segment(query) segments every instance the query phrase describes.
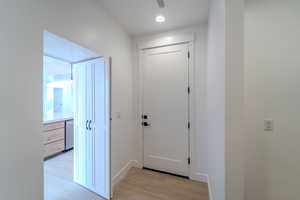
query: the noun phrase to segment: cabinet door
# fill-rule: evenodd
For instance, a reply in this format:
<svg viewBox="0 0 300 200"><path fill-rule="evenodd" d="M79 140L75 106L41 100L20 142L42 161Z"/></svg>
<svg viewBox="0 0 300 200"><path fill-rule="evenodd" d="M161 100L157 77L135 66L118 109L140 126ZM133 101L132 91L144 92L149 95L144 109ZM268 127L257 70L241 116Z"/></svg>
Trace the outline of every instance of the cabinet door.
<svg viewBox="0 0 300 200"><path fill-rule="evenodd" d="M86 62L86 71L87 75L86 86L86 106L85 104L86 109L88 124L87 124L86 145L86 160L84 161L86 165L87 174L86 175L86 187L92 191L94 179L94 157L93 153L94 145L92 128L93 126L93 112L94 108L93 106L94 96L93 92L94 82L93 77L94 77L93 73L94 69L94 64L93 60L91 61Z"/></svg>
<svg viewBox="0 0 300 200"><path fill-rule="evenodd" d="M89 119L87 106L88 102L87 95L88 92L87 87L87 83L90 79L88 76L87 67L87 63L80 63L73 66L73 97L74 106L73 110L74 114L74 181L86 187L88 182L87 179L87 165L86 167L87 152L88 144L87 146L88 124Z"/></svg>
<svg viewBox="0 0 300 200"><path fill-rule="evenodd" d="M84 63L74 65L74 108L74 133L75 141L74 146L75 182L104 197L109 199L110 195L110 113L110 76L109 63L107 59L101 58L88 61Z"/></svg>

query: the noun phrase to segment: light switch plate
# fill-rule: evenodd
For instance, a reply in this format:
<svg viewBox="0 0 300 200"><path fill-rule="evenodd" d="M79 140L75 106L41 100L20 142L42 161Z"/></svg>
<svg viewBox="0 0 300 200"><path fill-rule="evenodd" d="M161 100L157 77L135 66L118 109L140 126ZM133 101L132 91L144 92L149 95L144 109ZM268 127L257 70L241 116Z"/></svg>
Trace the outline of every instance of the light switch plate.
<svg viewBox="0 0 300 200"><path fill-rule="evenodd" d="M264 130L267 131L273 131L274 127L274 124L273 119L265 119L264 122Z"/></svg>

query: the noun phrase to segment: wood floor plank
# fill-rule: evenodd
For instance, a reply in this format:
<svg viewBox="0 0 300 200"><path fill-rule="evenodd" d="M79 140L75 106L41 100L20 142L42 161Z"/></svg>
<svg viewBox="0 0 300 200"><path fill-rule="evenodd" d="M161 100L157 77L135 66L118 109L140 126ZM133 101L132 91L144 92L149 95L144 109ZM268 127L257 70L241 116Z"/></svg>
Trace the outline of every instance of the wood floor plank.
<svg viewBox="0 0 300 200"><path fill-rule="evenodd" d="M140 169L136 168L132 168L129 172L126 178L119 183L116 187L114 194L114 199L117 200L208 200L208 188L207 184L198 182L183 178L166 174L155 172L148 170Z"/></svg>
<svg viewBox="0 0 300 200"><path fill-rule="evenodd" d="M115 188L113 196L113 200L209 200L207 184L194 181L187 179L143 169L133 168L128 173L128 174ZM71 151L48 160L44 164L44 182L45 186L44 191L44 200L102 200L104 199L73 182L73 152Z"/></svg>

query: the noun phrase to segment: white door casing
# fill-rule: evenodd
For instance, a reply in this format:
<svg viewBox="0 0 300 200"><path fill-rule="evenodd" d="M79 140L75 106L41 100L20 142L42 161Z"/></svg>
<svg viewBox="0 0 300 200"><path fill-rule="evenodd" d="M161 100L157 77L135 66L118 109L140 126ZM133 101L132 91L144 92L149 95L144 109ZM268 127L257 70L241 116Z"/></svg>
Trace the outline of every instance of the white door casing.
<svg viewBox="0 0 300 200"><path fill-rule="evenodd" d="M189 119L189 97L188 93L189 81L189 72L188 43L180 44L143 50L141 55L142 85L142 111L148 118L143 121L149 123L149 126L144 126L143 130L144 156L144 167L185 176L189 176L189 167L188 163L189 153L189 131L188 127Z"/></svg>

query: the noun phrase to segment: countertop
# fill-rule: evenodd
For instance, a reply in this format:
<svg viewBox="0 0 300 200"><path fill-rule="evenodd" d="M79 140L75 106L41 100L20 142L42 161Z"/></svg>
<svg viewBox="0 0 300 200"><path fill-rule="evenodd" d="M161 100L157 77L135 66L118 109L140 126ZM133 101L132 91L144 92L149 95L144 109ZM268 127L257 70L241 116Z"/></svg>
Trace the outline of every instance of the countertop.
<svg viewBox="0 0 300 200"><path fill-rule="evenodd" d="M72 120L73 118L72 114L68 113L50 113L52 114L48 114L44 116L44 118L43 123L45 124L57 122L62 121Z"/></svg>

